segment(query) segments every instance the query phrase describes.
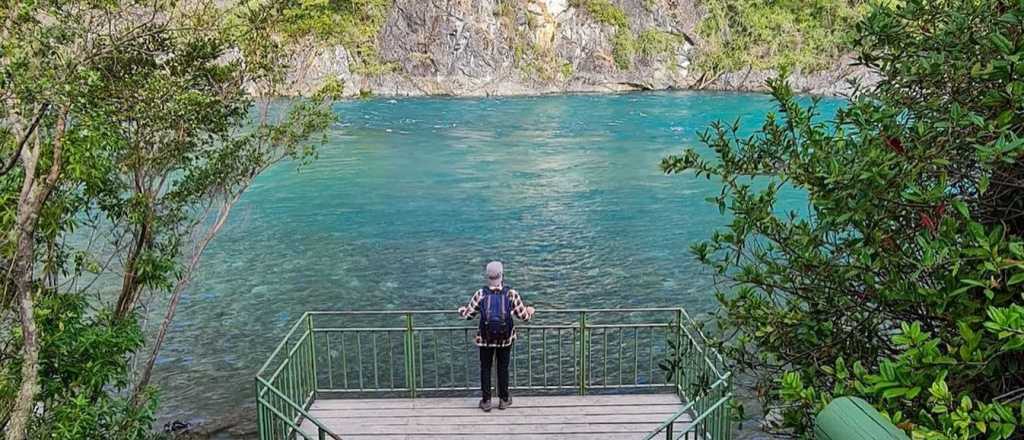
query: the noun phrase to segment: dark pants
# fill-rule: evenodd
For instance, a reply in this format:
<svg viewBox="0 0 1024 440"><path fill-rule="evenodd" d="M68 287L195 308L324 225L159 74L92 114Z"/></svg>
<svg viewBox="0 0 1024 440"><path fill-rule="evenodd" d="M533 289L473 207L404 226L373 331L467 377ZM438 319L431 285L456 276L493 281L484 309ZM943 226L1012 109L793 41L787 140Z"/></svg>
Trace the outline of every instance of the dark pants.
<svg viewBox="0 0 1024 440"><path fill-rule="evenodd" d="M497 357L497 370L498 394L500 399L505 400L509 400L509 364L510 360L511 346L507 347L480 347L481 381L481 385L482 399L488 402L491 398L491 371L494 358Z"/></svg>

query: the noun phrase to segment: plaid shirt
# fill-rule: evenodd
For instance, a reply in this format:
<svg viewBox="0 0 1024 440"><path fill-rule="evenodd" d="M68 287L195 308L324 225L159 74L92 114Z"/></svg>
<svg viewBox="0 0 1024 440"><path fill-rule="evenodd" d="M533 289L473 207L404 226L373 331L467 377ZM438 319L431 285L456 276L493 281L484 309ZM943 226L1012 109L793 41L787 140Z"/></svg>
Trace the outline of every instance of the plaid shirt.
<svg viewBox="0 0 1024 440"><path fill-rule="evenodd" d="M467 305L459 309L461 316L465 319L473 319L478 316L480 308L480 304L483 298L483 289L479 289L473 295ZM527 321L532 318L532 314L530 314L517 291L513 289L509 289L509 296L512 306L512 314L518 318ZM512 345L516 338L516 333L514 325L509 338L504 340L484 342L478 330L475 340L475 344L479 347L508 347ZM500 288L491 290L500 290Z"/></svg>

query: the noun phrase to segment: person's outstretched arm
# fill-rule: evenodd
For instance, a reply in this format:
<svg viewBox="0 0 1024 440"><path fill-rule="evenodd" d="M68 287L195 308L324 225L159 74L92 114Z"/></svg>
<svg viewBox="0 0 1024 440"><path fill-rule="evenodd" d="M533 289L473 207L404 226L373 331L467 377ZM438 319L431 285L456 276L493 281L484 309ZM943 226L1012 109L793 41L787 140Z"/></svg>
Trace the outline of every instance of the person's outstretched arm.
<svg viewBox="0 0 1024 440"><path fill-rule="evenodd" d="M475 292L472 296L468 304L459 308L458 311L463 319L472 319L476 317L479 312L480 304L482 297L482 289Z"/></svg>
<svg viewBox="0 0 1024 440"><path fill-rule="evenodd" d="M515 316L522 320L527 321L533 317L535 310L532 306L526 306L518 292L513 289L508 292L512 303L512 311Z"/></svg>

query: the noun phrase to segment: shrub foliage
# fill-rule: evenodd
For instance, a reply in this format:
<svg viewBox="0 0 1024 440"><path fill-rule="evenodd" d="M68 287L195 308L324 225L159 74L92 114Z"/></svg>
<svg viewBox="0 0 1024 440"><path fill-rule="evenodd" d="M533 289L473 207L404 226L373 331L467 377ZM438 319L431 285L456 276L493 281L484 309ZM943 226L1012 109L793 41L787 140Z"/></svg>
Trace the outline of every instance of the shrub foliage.
<svg viewBox="0 0 1024 440"><path fill-rule="evenodd" d="M289 0L283 9L284 15L280 29L288 36L294 38L312 37L316 41L342 45L353 57L352 71L366 75L379 75L389 71L394 67L383 61L378 51L377 38L392 6L392 0Z"/></svg>
<svg viewBox="0 0 1024 440"><path fill-rule="evenodd" d="M240 3L108 0L97 2L5 2L0 11L0 201L0 425L5 439L142 439L148 437L156 400L149 380L165 336L174 319L175 307L190 283L207 246L228 219L232 207L259 174L280 161L312 161L323 131L335 118L321 97L283 102L271 99L286 87L291 54L277 41L281 2ZM153 306L166 304L154 335L139 328Z"/></svg>
<svg viewBox="0 0 1024 440"><path fill-rule="evenodd" d="M707 13L698 25L697 32L703 42L697 57L697 66L711 76L726 72L737 71L748 68L765 69L791 68L812 71L826 68L849 49L849 33L857 19L864 14L864 0L785 0L768 2L757 0L704 0L700 3Z"/></svg>
<svg viewBox="0 0 1024 440"><path fill-rule="evenodd" d="M780 112L769 115L754 136L742 135L737 124L717 124L701 138L715 153L714 160L702 158L693 150L664 159L662 166L669 174L687 171L723 182L722 193L713 201L733 216L727 227L693 248L697 256L718 274L721 309L716 321L724 337L724 348L741 369L751 372L765 402L784 413L784 424L805 437L816 413L836 395L856 395L867 399L899 426L921 439L1024 438L1024 211L1024 86L1020 64L1024 57L1024 3L1012 0L936 1L907 0L892 8L875 8L857 25L855 43L860 61L879 71L882 81L875 87L860 90L828 123L818 114L816 103L795 97L783 79L770 82ZM805 191L810 206L805 213L780 213L776 204L780 191Z"/></svg>

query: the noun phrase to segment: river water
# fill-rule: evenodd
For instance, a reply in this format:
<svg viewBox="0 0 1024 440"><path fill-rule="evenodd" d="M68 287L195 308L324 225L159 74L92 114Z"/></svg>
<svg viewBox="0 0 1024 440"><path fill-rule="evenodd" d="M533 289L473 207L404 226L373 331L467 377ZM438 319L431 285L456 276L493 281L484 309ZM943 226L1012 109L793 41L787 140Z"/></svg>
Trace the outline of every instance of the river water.
<svg viewBox="0 0 1024 440"><path fill-rule="evenodd" d="M717 181L684 176L664 176L657 167L661 158L689 146L698 146L697 135L714 121L739 119L748 129L758 127L765 113L775 109L769 97L758 94L669 92L502 98L420 98L347 101L334 105L342 120L328 132L329 141L312 165L282 164L263 174L239 203L228 225L207 252L199 277L183 299L154 376L162 391L160 421L210 418L253 406L253 375L293 321L305 310L455 308L481 284L483 264L494 259L505 261L506 279L538 308L572 307L683 306L695 314L714 309L710 272L695 261L688 248L728 220L705 199L719 193ZM805 209L803 195L793 191L783 194L782 209ZM826 111L833 111L840 101L825 101Z"/></svg>

